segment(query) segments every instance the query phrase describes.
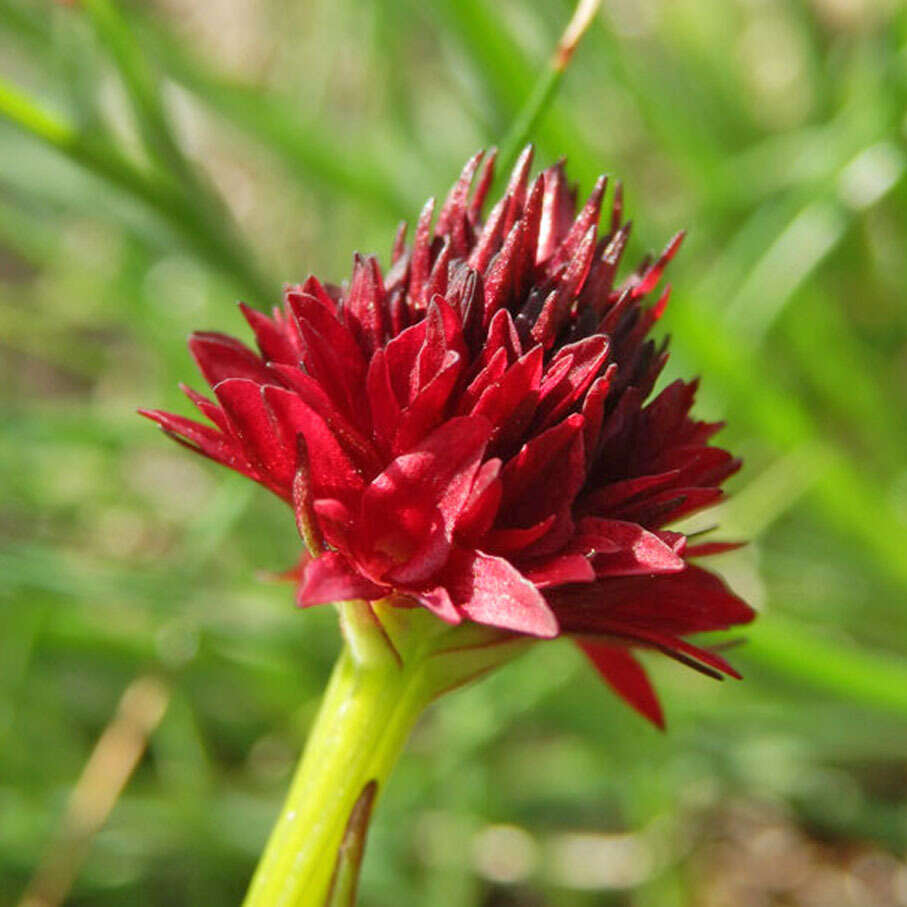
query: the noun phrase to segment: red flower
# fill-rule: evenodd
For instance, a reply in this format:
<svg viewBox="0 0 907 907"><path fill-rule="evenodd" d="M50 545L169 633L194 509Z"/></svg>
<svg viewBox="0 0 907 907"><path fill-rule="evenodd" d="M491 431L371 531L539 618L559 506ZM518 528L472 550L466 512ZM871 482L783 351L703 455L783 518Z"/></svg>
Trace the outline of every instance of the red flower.
<svg viewBox="0 0 907 907"><path fill-rule="evenodd" d="M667 286L653 306L643 306L682 240L679 233L661 254L618 283L616 273L631 225L621 223L621 190L616 188L608 230L599 238L598 223L607 180L601 178L580 213L560 162L530 181L531 150L526 149L515 168L506 192L483 223L480 212L492 179L493 155L486 161L470 196L482 154L470 159L431 227L434 202L425 204L409 248L402 227L394 243L391 268L383 275L375 258L356 255L349 286L322 284L314 277L286 289L284 305L270 317L243 306L260 352L220 333L196 333L189 346L218 403L186 391L211 426L157 410L145 413L177 440L263 484L292 505L312 555L300 577L298 604L388 597L425 607L452 625L466 619L517 633L546 637L570 633L617 692L658 725L661 709L631 647L655 648L712 676L737 675L719 655L683 640L689 634L749 622L754 613L716 577L688 561L728 546L694 545L664 526L719 499L721 482L739 468L739 460L707 442L721 425L695 421L689 415L697 383L674 382L646 404L667 357L666 346L646 338L669 298Z"/></svg>

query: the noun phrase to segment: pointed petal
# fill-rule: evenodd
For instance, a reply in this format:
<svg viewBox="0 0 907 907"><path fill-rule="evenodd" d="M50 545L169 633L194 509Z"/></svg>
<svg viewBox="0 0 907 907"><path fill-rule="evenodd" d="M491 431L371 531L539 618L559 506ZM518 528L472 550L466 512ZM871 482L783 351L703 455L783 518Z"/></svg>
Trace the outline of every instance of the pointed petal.
<svg viewBox="0 0 907 907"><path fill-rule="evenodd" d="M287 301L297 326L302 344L302 357L309 374L318 381L335 400L350 406L358 402L359 389L366 370L366 362L362 352L351 331L338 320L334 312L328 310L325 305L313 296L306 294L288 293Z"/></svg>
<svg viewBox="0 0 907 907"><path fill-rule="evenodd" d="M241 302L239 306L244 316L255 334L257 344L264 360L291 364L295 363L297 358L294 347L283 328L265 314L248 306Z"/></svg>
<svg viewBox="0 0 907 907"><path fill-rule="evenodd" d="M506 560L473 550L454 549L440 580L447 589L455 606L466 616L479 623L543 638L551 638L559 634L557 621L544 599L532 583L523 576Z"/></svg>
<svg viewBox="0 0 907 907"><path fill-rule="evenodd" d="M212 388L221 381L230 378L246 378L261 384L274 383L274 377L270 374L261 358L243 343L227 335L214 332L196 332L190 337L189 348L201 372Z"/></svg>
<svg viewBox="0 0 907 907"><path fill-rule="evenodd" d="M602 677L617 694L642 715L662 730L665 726L663 713L658 699L645 671L638 662L626 649L604 643L583 640L576 643L586 655Z"/></svg>
<svg viewBox="0 0 907 907"><path fill-rule="evenodd" d="M282 388L267 388L265 397L286 445L295 451L296 436L301 433L305 438L310 458L313 492L316 497L336 498L349 505L362 490L364 483L360 470L352 460L322 417L296 395Z"/></svg>
<svg viewBox="0 0 907 907"><path fill-rule="evenodd" d="M423 207L418 220L414 236L410 272L409 295L415 309L423 308L427 300L424 299L424 289L427 282L431 268L431 247L433 235L431 225L435 203L434 198L430 198Z"/></svg>
<svg viewBox="0 0 907 907"><path fill-rule="evenodd" d="M570 368L560 381L544 395L540 401L535 423L540 430L549 427L565 416L570 409L576 406L603 367L608 357L610 344L606 336L596 335L561 348L549 364L548 369L553 371L556 361L571 359ZM604 393L608 393L606 384Z"/></svg>
<svg viewBox="0 0 907 907"><path fill-rule="evenodd" d="M525 567L520 571L538 588L547 588L572 583L585 583L592 582L595 578L595 572L587 558L578 554L566 554L555 556L540 563Z"/></svg>
<svg viewBox="0 0 907 907"><path fill-rule="evenodd" d="M449 594L444 587L438 587L425 592L418 593L416 597L419 602L448 624L456 625L462 622L462 617L453 604Z"/></svg>
<svg viewBox="0 0 907 907"><path fill-rule="evenodd" d="M305 569L302 581L297 592L297 604L302 607L355 599L375 600L387 594L389 589L375 584L359 574L342 555L336 552L327 552L309 562Z"/></svg>
<svg viewBox="0 0 907 907"><path fill-rule="evenodd" d="M590 557L596 574L600 577L671 573L682 571L686 566L684 560L676 554L672 547L653 533L647 531L637 524L616 520L586 518L580 522L577 533L570 545L571 549L585 554Z"/></svg>
<svg viewBox="0 0 907 907"><path fill-rule="evenodd" d="M501 475L504 491L501 507L502 525L508 527L524 527L534 525L551 514L569 514L573 499L585 479L582 438L583 416L575 414L524 445L517 455L505 464Z"/></svg>
<svg viewBox="0 0 907 907"><path fill-rule="evenodd" d="M227 421L225 415L219 406L210 400L184 384L180 384L180 388L206 418L214 425L223 432L227 432Z"/></svg>
<svg viewBox="0 0 907 907"><path fill-rule="evenodd" d="M353 275L344 303L344 310L347 321L362 346L370 353L381 347L385 340L390 325L386 308L386 294L380 269L377 260L374 256L363 257L357 253L354 259Z"/></svg>
<svg viewBox="0 0 907 907"><path fill-rule="evenodd" d="M448 351L440 371L423 389L418 392L409 405L402 411L397 425L392 448L393 453L399 455L411 449L437 427L447 409L447 403L457 383L463 368L462 356L453 351Z"/></svg>
<svg viewBox="0 0 907 907"><path fill-rule="evenodd" d="M363 498L363 516L377 521L376 529L394 514L399 519L414 509L438 508L448 526L452 526L466 502L487 443L491 427L486 419L468 416L451 419L433 432L416 447L397 457L369 486Z"/></svg>
<svg viewBox="0 0 907 907"><path fill-rule="evenodd" d="M695 558L713 556L732 551L737 550L745 546L746 542L707 542L696 545L688 546L685 551L685 557L690 558Z"/></svg>
<svg viewBox="0 0 907 907"><path fill-rule="evenodd" d="M481 539L489 532L496 518L502 492L502 487L499 477L501 462L497 457L484 462L476 474L468 499L457 520L455 530L458 539L467 547Z"/></svg>
<svg viewBox="0 0 907 907"><path fill-rule="evenodd" d="M699 567L688 565L683 572L650 576L611 577L588 586L554 590L550 599L565 632L582 633L608 633L618 625L624 633L630 627L643 632L650 631L678 637L695 633L726 629L732 626L750 622L755 616L753 609L731 592L718 577Z"/></svg>
<svg viewBox="0 0 907 907"><path fill-rule="evenodd" d="M260 479L260 472L251 465L239 445L234 439L211 427L177 415L157 410L139 409L139 414L157 423L167 434L209 458L228 466L256 480Z"/></svg>
<svg viewBox="0 0 907 907"><path fill-rule="evenodd" d="M287 494L295 472L295 433L292 438L292 446L281 437L276 430L263 396L264 387L253 380L242 378L230 378L219 383L213 390L229 419L232 432L242 445L252 463L258 463ZM287 394L292 392L271 386L271 390Z"/></svg>

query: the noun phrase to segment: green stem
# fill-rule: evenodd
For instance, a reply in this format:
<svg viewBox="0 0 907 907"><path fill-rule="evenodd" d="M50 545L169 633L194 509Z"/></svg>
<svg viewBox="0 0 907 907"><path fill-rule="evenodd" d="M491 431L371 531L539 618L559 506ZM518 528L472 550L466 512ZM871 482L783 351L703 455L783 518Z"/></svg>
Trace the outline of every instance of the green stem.
<svg viewBox="0 0 907 907"><path fill-rule="evenodd" d="M374 780L381 792L415 721L432 696L426 688L421 664L401 668L388 664L358 667L347 645L340 656L288 796L259 865L245 902L245 907L323 907L338 850L352 808L368 783Z"/></svg>
<svg viewBox="0 0 907 907"><path fill-rule="evenodd" d="M578 0L573 15L564 31L548 64L539 76L501 145L500 160L500 173L507 173L531 135L536 125L551 103L580 41L598 10L601 0Z"/></svg>
<svg viewBox="0 0 907 907"><path fill-rule="evenodd" d="M371 782L377 786L373 797L379 797L416 720L426 706L445 691L457 688L521 653L533 640L470 624L450 628L422 609L401 608L388 601L371 604L358 601L339 604L345 642L286 800L251 883L244 907L323 907L351 813ZM355 891L355 879L344 879L345 890ZM357 868L346 866L343 871L354 876ZM363 836L368 814L360 824ZM365 797L371 807L372 791Z"/></svg>

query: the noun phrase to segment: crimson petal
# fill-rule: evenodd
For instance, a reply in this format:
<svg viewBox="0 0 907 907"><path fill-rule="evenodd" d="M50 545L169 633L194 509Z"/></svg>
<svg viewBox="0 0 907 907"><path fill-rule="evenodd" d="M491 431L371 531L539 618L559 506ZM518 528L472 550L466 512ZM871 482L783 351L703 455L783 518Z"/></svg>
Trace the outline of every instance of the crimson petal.
<svg viewBox="0 0 907 907"><path fill-rule="evenodd" d="M624 648L595 641L578 640L577 644L586 655L602 677L621 698L660 729L665 729L664 716L659 702L646 672L635 658Z"/></svg>
<svg viewBox="0 0 907 907"><path fill-rule="evenodd" d="M537 637L550 638L558 635L558 623L550 608L534 585L521 574L509 561L474 550L454 549L441 578L442 583L447 589L455 606L465 615L476 622Z"/></svg>

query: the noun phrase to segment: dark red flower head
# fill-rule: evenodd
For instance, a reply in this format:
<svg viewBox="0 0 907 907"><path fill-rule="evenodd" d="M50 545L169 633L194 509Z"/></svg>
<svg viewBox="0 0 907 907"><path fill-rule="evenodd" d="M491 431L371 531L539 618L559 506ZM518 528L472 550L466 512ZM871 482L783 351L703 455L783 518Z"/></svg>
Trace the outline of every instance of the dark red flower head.
<svg viewBox="0 0 907 907"><path fill-rule="evenodd" d="M689 561L726 546L694 544L665 526L720 499L722 481L738 469L740 462L708 441L720 426L690 418L696 383L674 382L646 403L666 360L666 346L646 337L667 304L668 286L651 306L645 303L682 240L679 233L660 256L618 281L617 271L631 225L621 222L621 190L616 187L609 224L599 236L599 219L607 181L601 177L580 213L560 162L530 181L531 150L527 148L514 169L505 194L483 222L481 212L493 175L493 155L486 160L471 191L483 154L470 159L432 225L434 201L426 203L408 247L403 226L394 243L391 267L383 275L376 258L356 255L349 285L322 284L314 277L286 289L284 303L271 317L243 306L260 352L220 333L196 333L189 346L217 401L186 391L210 425L159 411L145 413L179 441L265 485L293 506L311 554L301 574L297 599L302 606L338 600L387 598L423 606L451 625L466 620L536 637L573 636L609 683L636 708L660 725L661 709L630 647L655 648L712 675L735 674L722 657L684 641L686 635L748 622L754 613L715 576Z"/></svg>

